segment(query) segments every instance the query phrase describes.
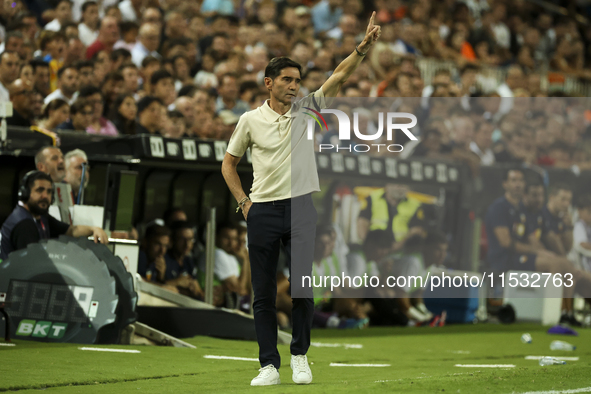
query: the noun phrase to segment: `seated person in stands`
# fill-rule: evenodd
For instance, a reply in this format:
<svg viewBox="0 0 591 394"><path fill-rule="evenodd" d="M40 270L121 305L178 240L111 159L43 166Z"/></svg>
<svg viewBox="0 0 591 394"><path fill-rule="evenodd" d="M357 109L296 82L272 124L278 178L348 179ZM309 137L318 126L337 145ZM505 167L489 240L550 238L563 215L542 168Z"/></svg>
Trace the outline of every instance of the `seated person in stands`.
<svg viewBox="0 0 591 394"><path fill-rule="evenodd" d="M503 184L506 193L494 202L489 208L485 218L485 223L488 240L488 253L487 258L490 268L498 272L504 272L510 270L535 271L554 274L559 273L565 278L571 278L578 293L585 297L591 296L591 274L578 269L567 259L540 247L531 241L536 238L535 231L528 230L527 215L521 203L524 195L524 172L516 167L506 171Z"/></svg>
<svg viewBox="0 0 591 394"><path fill-rule="evenodd" d="M203 299L203 292L197 280L197 269L194 261L191 255L195 239L194 231L191 225L186 221L175 221L170 225L171 237L170 247L165 256L166 266L165 281L167 285L176 286L180 293L197 298Z"/></svg>
<svg viewBox="0 0 591 394"><path fill-rule="evenodd" d="M425 269L430 272L437 271L442 271L446 269L444 264L448 249L448 244L447 239L444 233L440 231L430 231L424 241L424 245L422 253Z"/></svg>
<svg viewBox="0 0 591 394"><path fill-rule="evenodd" d="M137 103L137 115L138 121L136 124L136 134L154 134L161 135L162 117L164 105L160 99L150 96L145 96Z"/></svg>
<svg viewBox="0 0 591 394"><path fill-rule="evenodd" d="M567 256L573 245L573 225L571 216L568 210L571 206L573 194L572 190L567 185L561 184L551 186L549 190L548 201L542 210L544 219L546 239L544 241L546 247L559 255Z"/></svg>
<svg viewBox="0 0 591 394"><path fill-rule="evenodd" d="M316 239L311 281L313 286L314 302L314 324L319 327L348 328L364 328L369 322L367 313L371 307L369 303L365 302L361 299L351 298L341 298L342 289L336 289L333 295L330 286L330 278L326 283L326 287L317 286L324 283L323 278L327 276L335 276L341 278L343 274L348 276L347 262L341 262L334 251L336 240L336 232L332 225L319 225L316 230Z"/></svg>
<svg viewBox="0 0 591 394"><path fill-rule="evenodd" d="M560 256L567 256L573 247L573 227L572 218L569 210L571 206L573 193L571 189L567 185L558 183L550 187L548 195L548 202L542 209L542 214L544 222L544 227L542 232L543 236L542 240L545 247ZM574 315L574 307L571 289L565 289L565 295L563 293L561 321L572 325L579 326L580 324L576 319ZM584 268L579 265L579 268Z"/></svg>
<svg viewBox="0 0 591 394"><path fill-rule="evenodd" d="M386 279L381 277L379 265L390 252L394 239L393 232L385 230L372 230L368 232L362 247L354 246L347 256L347 265L349 276L362 276L366 273L368 277L375 276L380 277L380 282ZM372 305L372 309L369 313L370 325L407 325L409 319L403 314L399 312L397 301L393 298L395 294L390 288L370 288L364 290L374 292L368 295L368 301Z"/></svg>
<svg viewBox="0 0 591 394"><path fill-rule="evenodd" d="M380 271L384 279L389 276L405 278L403 279L397 279L397 286L392 288L396 297L396 301L401 312L404 313L409 320L419 325L431 321L433 317L432 313L427 309L423 301L421 283L420 279L413 279L412 278L426 277L425 264L422 253L426 247L425 242L426 238L421 234L417 234L406 238L403 248L400 253L390 254L385 258L380 266Z"/></svg>
<svg viewBox="0 0 591 394"><path fill-rule="evenodd" d="M57 126L56 129L67 130L71 130L84 131L91 125L92 121L92 117L94 112L93 105L89 102L83 99L77 99L70 108L70 120L67 121Z"/></svg>
<svg viewBox="0 0 591 394"><path fill-rule="evenodd" d="M163 226L152 224L146 229L144 237L140 245L140 250L138 258L138 272L144 280L156 284L174 292L178 292L176 286L166 285L166 272L167 268L165 256L170 243L170 230Z"/></svg>
<svg viewBox="0 0 591 394"><path fill-rule="evenodd" d="M248 258L248 254L238 250L238 231L235 225L231 223L225 223L218 226L216 233L216 243L214 269L214 289L219 286L224 292L234 293L239 296L244 296L249 294L250 273L250 262ZM200 259L199 268L200 281L203 288L205 284L205 278L206 266L205 255ZM236 255L239 254L243 263L242 267ZM216 303L216 307L223 305ZM221 303L225 301L222 298Z"/></svg>

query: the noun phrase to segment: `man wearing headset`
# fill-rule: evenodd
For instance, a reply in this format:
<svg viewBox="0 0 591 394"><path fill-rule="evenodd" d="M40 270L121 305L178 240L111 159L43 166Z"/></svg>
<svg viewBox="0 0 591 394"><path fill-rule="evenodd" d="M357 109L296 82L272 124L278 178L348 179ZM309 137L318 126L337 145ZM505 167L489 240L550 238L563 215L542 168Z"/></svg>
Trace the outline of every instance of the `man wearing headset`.
<svg viewBox="0 0 591 394"><path fill-rule="evenodd" d="M39 171L31 171L24 176L18 193L19 203L3 224L0 230L0 260L6 259L11 252L25 248L30 244L45 239L54 238L64 234L75 237L87 237L92 235L95 241L106 244L108 240L106 233L99 227L69 225L54 218L47 213L53 200L53 182L50 175Z"/></svg>

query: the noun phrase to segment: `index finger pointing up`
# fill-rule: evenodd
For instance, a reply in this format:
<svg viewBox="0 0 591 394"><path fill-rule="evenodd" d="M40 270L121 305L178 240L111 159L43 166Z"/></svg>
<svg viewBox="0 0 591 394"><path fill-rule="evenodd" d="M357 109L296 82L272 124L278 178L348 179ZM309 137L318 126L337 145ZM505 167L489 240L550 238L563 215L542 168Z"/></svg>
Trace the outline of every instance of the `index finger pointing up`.
<svg viewBox="0 0 591 394"><path fill-rule="evenodd" d="M376 13L377 12L373 11L371 16L370 18L369 25L372 26L374 25L374 21Z"/></svg>

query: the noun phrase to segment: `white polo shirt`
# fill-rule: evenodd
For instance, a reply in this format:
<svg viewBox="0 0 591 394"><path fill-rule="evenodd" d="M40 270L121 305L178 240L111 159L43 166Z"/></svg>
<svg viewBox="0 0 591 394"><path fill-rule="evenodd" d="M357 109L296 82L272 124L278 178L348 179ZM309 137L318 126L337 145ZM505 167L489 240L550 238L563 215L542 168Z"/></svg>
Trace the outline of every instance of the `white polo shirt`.
<svg viewBox="0 0 591 394"><path fill-rule="evenodd" d="M320 190L314 151L314 141L307 138L307 117L297 112L301 109L307 112L303 107L308 107L318 111L327 105L321 88L294 104L287 113L281 115L270 108L268 99L263 105L242 115L228 144L227 152L236 157L242 157L248 148L251 148L251 153L254 178L249 198L254 202L262 202L292 198Z"/></svg>

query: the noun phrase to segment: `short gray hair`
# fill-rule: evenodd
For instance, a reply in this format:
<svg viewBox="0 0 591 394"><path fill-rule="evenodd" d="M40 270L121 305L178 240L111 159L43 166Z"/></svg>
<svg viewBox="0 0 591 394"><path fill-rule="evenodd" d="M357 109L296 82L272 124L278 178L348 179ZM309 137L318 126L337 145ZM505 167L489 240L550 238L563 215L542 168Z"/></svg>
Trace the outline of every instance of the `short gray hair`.
<svg viewBox="0 0 591 394"><path fill-rule="evenodd" d="M88 159L86 154L83 150L79 149L75 149L73 150L68 152L64 157L65 164L66 170L69 166L69 160L73 157L78 157L83 158L87 163Z"/></svg>

